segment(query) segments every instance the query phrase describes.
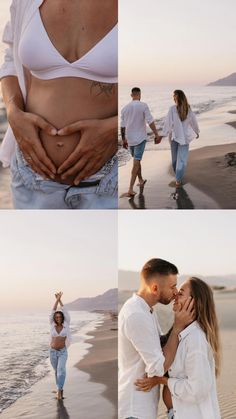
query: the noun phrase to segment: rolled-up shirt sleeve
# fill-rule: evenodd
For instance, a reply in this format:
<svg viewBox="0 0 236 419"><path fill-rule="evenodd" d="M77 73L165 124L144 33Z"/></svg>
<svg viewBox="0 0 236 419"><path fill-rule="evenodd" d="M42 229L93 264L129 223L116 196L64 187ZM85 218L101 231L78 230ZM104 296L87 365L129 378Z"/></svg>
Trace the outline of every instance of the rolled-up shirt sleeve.
<svg viewBox="0 0 236 419"><path fill-rule="evenodd" d="M186 354L185 366L186 370L186 378L168 378L168 386L171 392L172 397L183 400L190 403L197 403L203 400L207 395L212 385L212 376L210 368L209 361L206 354L199 351L191 352ZM198 378L202 377L202 379Z"/></svg>
<svg viewBox="0 0 236 419"><path fill-rule="evenodd" d="M16 10L15 1L13 1L10 8L10 12L11 16L10 20L6 25L4 29L2 38L2 42L6 44L6 47L4 57L4 61L0 69L0 80L3 78L7 76L17 76L17 74L14 62L13 50L14 38L14 30L15 20Z"/></svg>
<svg viewBox="0 0 236 419"><path fill-rule="evenodd" d="M165 359L162 351L160 345L153 333L153 328L151 322L146 319L142 313L134 313L127 319L126 326L126 334L127 338L131 341L134 347L142 358L145 365L145 371L149 377L158 376L164 376L164 365Z"/></svg>
<svg viewBox="0 0 236 419"><path fill-rule="evenodd" d="M152 115L148 106L149 105L146 105L144 111L145 121L150 125L153 121L154 123L154 119Z"/></svg>

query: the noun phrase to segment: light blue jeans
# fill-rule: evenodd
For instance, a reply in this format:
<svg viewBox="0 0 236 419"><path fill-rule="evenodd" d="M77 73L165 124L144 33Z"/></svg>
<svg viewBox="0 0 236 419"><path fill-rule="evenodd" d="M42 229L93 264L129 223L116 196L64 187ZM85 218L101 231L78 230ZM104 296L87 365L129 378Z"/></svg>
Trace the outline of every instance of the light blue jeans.
<svg viewBox="0 0 236 419"><path fill-rule="evenodd" d="M68 355L66 346L63 349L57 350L50 348L50 361L53 368L55 372L56 383L58 390L62 390L64 386L66 375L66 363Z"/></svg>
<svg viewBox="0 0 236 419"><path fill-rule="evenodd" d="M188 144L184 145L180 145L180 144L173 140L172 139L171 144L172 165L176 176L176 181L179 182L182 180L187 164L188 157L189 151L189 146Z"/></svg>
<svg viewBox="0 0 236 419"><path fill-rule="evenodd" d="M11 163L13 204L15 209L118 209L118 160L115 155L101 170L101 179L98 185L85 187L65 185L49 180L45 180L38 174L32 170L23 157L18 147Z"/></svg>

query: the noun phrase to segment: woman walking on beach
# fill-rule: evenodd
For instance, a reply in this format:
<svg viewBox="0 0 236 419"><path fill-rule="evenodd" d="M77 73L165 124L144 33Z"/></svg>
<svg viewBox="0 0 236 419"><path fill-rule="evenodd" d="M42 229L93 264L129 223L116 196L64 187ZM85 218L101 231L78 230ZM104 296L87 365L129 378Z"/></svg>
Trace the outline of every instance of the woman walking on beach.
<svg viewBox="0 0 236 419"><path fill-rule="evenodd" d="M71 340L69 327L70 323L70 316L69 314L63 305L61 298L62 296L62 292L58 292L60 293L55 294L56 300L52 311L50 315L51 334L50 357L51 364L55 372L56 383L57 387L57 399L60 400L63 398L63 389L65 381L66 375L66 363L68 355L67 352L67 348L69 345ZM58 311L58 305L60 305L60 309Z"/></svg>
<svg viewBox="0 0 236 419"><path fill-rule="evenodd" d="M0 70L0 76L3 96L6 107L9 126L0 150L0 159L5 167L11 165L13 201L16 209L96 209L117 208L117 180L118 176L117 157L117 64L118 60L117 47L117 0L73 0L13 0L11 6L11 21L6 25L2 39L7 45L4 63Z"/></svg>
<svg viewBox="0 0 236 419"><path fill-rule="evenodd" d="M179 334L179 344L174 361L168 372L169 377L155 377L138 380L136 384L142 391L148 391L154 386L158 384L164 384L163 399L167 407L169 419L220 419L220 412L217 398L216 383L216 376L218 376L220 369L220 349L218 325L215 308L212 289L205 282L198 278L192 277L182 284L178 294L175 299L174 307L174 311L180 308L191 295L194 300L196 319Z"/></svg>
<svg viewBox="0 0 236 419"><path fill-rule="evenodd" d="M187 163L189 151L189 144L195 137L199 139L199 129L196 117L192 110L184 93L182 90L175 90L173 96L176 105L171 106L165 121L161 137L169 136L171 145L172 166L176 177L176 187L180 187Z"/></svg>

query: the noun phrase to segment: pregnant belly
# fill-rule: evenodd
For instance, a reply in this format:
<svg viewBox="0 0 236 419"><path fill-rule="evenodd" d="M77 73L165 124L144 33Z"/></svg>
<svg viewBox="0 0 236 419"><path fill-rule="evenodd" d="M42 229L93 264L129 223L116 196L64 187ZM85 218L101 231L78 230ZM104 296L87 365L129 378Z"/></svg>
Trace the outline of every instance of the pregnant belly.
<svg viewBox="0 0 236 419"><path fill-rule="evenodd" d="M91 81L77 78L66 78L44 81L32 77L31 83L28 92L26 107L26 111L39 115L52 124L56 129L60 129L77 121L88 119L101 119L116 115L117 109L117 93L116 89L110 97L91 93ZM45 133L45 131L40 131L40 138L43 146L48 156L57 168L62 164L75 149L80 140L80 132L76 132L70 135L64 136L51 136ZM67 179L63 182L58 174L55 180L61 183L72 184L76 175Z"/></svg>

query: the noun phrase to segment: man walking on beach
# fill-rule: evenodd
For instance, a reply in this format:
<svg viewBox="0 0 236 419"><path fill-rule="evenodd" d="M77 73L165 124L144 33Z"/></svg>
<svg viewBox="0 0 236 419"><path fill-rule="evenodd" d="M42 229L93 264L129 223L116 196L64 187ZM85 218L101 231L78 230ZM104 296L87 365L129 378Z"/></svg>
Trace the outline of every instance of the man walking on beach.
<svg viewBox="0 0 236 419"><path fill-rule="evenodd" d="M121 112L121 134L124 148L128 149L128 145L133 159L133 165L129 189L125 196L132 197L136 194L133 189L136 178L138 177L140 187L142 190L146 182L142 177L141 162L147 139L146 125L148 123L155 136L154 141L156 145L160 142L154 119L147 104L141 101L141 89L137 87L134 87L131 92L132 101L123 108Z"/></svg>
<svg viewBox="0 0 236 419"><path fill-rule="evenodd" d="M160 337L161 331L156 314L153 309L153 306L158 303L166 305L170 303L178 293L176 288L178 271L175 265L161 259L151 259L143 267L141 273L141 282L139 291L126 301L121 310L119 316L119 419L157 419L159 394L159 385L153 387L149 392L138 391L135 386L135 382L146 374L150 377L159 376L163 376L173 362L179 342L178 336L181 331L193 321L193 306L194 302L189 298L185 305L175 313L175 317L172 330L164 347L161 349Z"/></svg>

